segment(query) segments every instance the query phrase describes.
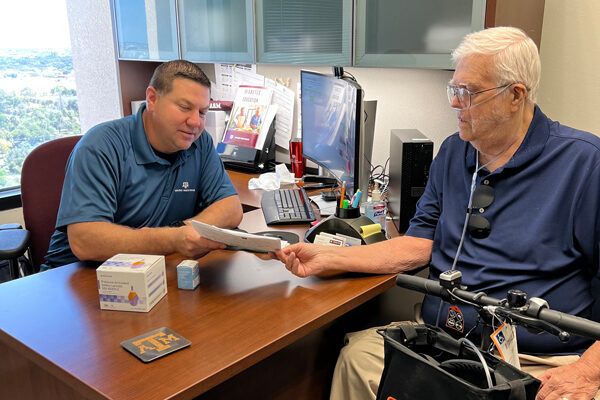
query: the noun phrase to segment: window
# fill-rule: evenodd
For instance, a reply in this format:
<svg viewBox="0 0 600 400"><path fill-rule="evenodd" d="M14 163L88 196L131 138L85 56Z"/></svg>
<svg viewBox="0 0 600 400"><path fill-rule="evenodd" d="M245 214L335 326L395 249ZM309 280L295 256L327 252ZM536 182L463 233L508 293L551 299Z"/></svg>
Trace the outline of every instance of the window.
<svg viewBox="0 0 600 400"><path fill-rule="evenodd" d="M0 193L19 186L21 169L24 160L31 150L44 142L63 136L80 134L79 114L76 93L65 0L22 0L4 3L0 6Z"/></svg>

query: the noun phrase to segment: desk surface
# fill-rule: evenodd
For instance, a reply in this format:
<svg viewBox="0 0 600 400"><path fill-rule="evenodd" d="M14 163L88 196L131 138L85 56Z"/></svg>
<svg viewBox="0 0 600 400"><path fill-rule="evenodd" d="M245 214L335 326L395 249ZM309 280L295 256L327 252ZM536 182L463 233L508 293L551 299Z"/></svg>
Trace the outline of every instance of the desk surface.
<svg viewBox="0 0 600 400"><path fill-rule="evenodd" d="M269 260L265 255L221 250L213 252L200 259L200 287L193 291L178 290L175 267L183 258L177 255L167 257L168 293L149 313L140 313L99 310L95 264L77 263L0 285L0 352L4 355L0 367L0 398L63 398L72 397L126 399L192 398L205 392L393 286L394 276L349 274L332 278L309 277L304 279L292 276L279 261ZM164 326L191 340L191 346L145 365L120 347L120 342ZM260 209L245 214L241 227L254 232L267 229ZM280 227L302 235L306 227Z"/></svg>
<svg viewBox="0 0 600 400"><path fill-rule="evenodd" d="M81 395L91 398L135 399L191 398L204 392L394 285L394 277L390 275L380 276L354 275L325 279L314 277L303 279L291 275L278 261L264 260L248 252L216 251L201 259L200 288L194 291L177 290L175 266L182 258L173 255L167 258L168 294L148 314L99 310L95 266L78 263L2 284L0 288L0 344L12 350L13 357L26 359L76 390ZM122 348L119 342L165 326L192 341L192 346L147 364L142 363ZM24 398L31 383L26 372L9 379L21 386L19 398ZM2 392L10 382L2 382Z"/></svg>

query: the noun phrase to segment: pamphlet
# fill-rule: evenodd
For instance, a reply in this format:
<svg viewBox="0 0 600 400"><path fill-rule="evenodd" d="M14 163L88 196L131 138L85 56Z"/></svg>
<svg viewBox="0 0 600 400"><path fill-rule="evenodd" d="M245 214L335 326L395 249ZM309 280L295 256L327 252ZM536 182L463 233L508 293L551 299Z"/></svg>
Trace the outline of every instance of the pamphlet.
<svg viewBox="0 0 600 400"><path fill-rule="evenodd" d="M239 247L250 251L265 252L278 250L287 245L287 242L275 237L255 235L243 232L224 229L220 228L197 221L192 220L191 224L198 233L205 238L232 246Z"/></svg>
<svg viewBox="0 0 600 400"><path fill-rule="evenodd" d="M243 85L238 88L234 102L232 112L227 125L225 134L223 138L223 143L246 147L255 148L259 148L264 141L272 121L272 115L268 121L267 116L273 93L271 89L265 87L255 86L247 86Z"/></svg>

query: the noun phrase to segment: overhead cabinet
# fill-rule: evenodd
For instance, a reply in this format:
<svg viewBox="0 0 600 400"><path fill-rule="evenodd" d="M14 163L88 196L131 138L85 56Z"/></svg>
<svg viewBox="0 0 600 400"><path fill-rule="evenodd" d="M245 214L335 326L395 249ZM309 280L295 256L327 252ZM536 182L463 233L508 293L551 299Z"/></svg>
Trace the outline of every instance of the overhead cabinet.
<svg viewBox="0 0 600 400"><path fill-rule="evenodd" d="M356 0L355 52L354 66L382 66L426 68L452 68L450 54L452 49L456 48L464 36L471 32L483 29L485 16L485 0L429 0L425 1L403 0Z"/></svg>
<svg viewBox="0 0 600 400"><path fill-rule="evenodd" d="M257 63L299 64L318 65L351 65L352 2L348 0L256 0L256 23Z"/></svg>
<svg viewBox="0 0 600 400"><path fill-rule="evenodd" d="M254 63L253 16L252 0L178 0L181 49L183 58L195 62L225 62Z"/></svg>
<svg viewBox="0 0 600 400"><path fill-rule="evenodd" d="M114 7L120 59L158 61L182 58L195 62L259 63L428 68L449 69L453 67L450 55L466 34L488 27L503 25L517 26L525 30L539 46L545 0L266 0L114 0Z"/></svg>
<svg viewBox="0 0 600 400"><path fill-rule="evenodd" d="M125 60L165 61L179 58L175 2L171 0L114 0L114 7L115 23L117 32L118 50L119 58Z"/></svg>

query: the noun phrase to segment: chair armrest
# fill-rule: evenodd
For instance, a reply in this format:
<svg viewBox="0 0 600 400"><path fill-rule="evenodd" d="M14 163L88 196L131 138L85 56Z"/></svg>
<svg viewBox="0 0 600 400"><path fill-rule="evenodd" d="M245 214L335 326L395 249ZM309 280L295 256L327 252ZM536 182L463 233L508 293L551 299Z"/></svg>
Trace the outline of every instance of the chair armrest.
<svg viewBox="0 0 600 400"><path fill-rule="evenodd" d="M4 224L0 225L0 230L13 229L22 229L22 227L20 224L16 223L6 223L8 224Z"/></svg>

